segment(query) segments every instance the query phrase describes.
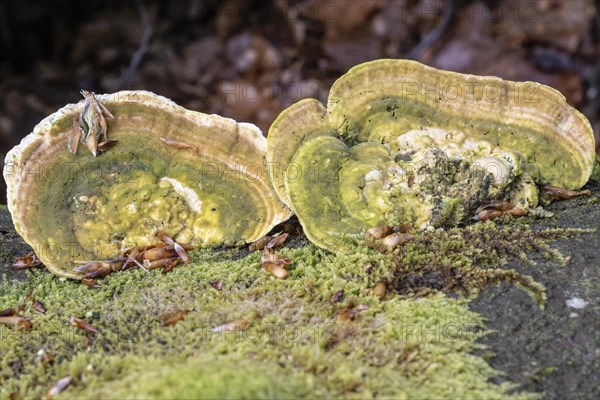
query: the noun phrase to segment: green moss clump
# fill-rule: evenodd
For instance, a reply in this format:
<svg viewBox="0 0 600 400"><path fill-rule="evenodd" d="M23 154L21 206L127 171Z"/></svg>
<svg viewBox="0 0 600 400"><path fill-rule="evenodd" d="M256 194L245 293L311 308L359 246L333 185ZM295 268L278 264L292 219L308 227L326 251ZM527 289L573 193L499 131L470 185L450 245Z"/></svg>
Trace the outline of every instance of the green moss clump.
<svg viewBox="0 0 600 400"><path fill-rule="evenodd" d="M533 265L526 255L527 251L539 253L561 266L566 266L566 261L563 255L548 245L551 241L593 232L589 230L577 229L551 229L536 231L525 225L515 223L502 225L489 221L460 228L455 228L448 230L439 229L422 233L405 246L396 249L392 252L377 242L370 242L371 246L386 254L391 254L395 265L390 286L401 294L426 295L436 291L449 292L456 292L467 295L476 293L488 285L495 285L505 282L511 283L527 291L542 308L546 299L545 288L531 277L511 269L501 268L511 260L517 260L529 266Z"/></svg>
<svg viewBox="0 0 600 400"><path fill-rule="evenodd" d="M435 220L434 225L439 227L443 227L447 228L459 226L460 224L464 222L465 216L465 209L463 205L464 200L460 198L450 198L444 202L438 216Z"/></svg>
<svg viewBox="0 0 600 400"><path fill-rule="evenodd" d="M297 248L283 248L278 253L294 261L287 279L280 282L259 267L260 255L255 253L239 258L239 252L205 249L192 253L193 264L179 267L167 275L136 270L113 274L103 280L101 289L89 289L79 283L58 278L40 270L31 270L26 282L4 282L0 284L0 304L6 308L28 303L27 294L34 290L35 296L49 310L43 316L25 308L24 314L33 318L36 327L30 331L20 331L1 325L0 398L8 398L14 392L22 398L41 397L60 378L71 375L73 382L61 396L67 398L288 398L325 397L348 398L532 398L537 396L516 392L513 384L496 385L489 380L499 373L472 352L482 347L475 341L485 333L481 316L469 310L467 299L445 297L441 292L421 299L391 295L381 299L372 295L371 288L381 280L392 281L397 271L393 254L384 254L368 248L359 248L351 255L335 255L309 245ZM172 307L191 310L184 320L169 328L161 325L160 314ZM96 336L74 329L68 322L71 316L82 318L96 326L100 333ZM213 332L213 328L235 320L247 320L248 330L234 332ZM42 349L55 356L54 364L42 366L38 352ZM217 280L223 281L221 290L215 290L209 283ZM336 301L331 297L338 292L344 293Z"/></svg>

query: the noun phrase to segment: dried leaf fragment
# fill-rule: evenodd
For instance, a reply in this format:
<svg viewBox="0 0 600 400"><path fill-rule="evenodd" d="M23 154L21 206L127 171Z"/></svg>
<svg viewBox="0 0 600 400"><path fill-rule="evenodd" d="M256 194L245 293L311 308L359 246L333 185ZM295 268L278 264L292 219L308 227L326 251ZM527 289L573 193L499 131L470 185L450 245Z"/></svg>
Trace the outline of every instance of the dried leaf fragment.
<svg viewBox="0 0 600 400"><path fill-rule="evenodd" d="M80 91L85 100L83 108L78 118L78 122L81 133L80 141L86 145L95 158L98 154L98 143L107 142L107 125L106 118L113 119L115 118L106 107L96 99L95 93L84 90ZM72 153L76 153L77 148L73 144L74 139L77 135L73 134L68 139L68 148Z"/></svg>
<svg viewBox="0 0 600 400"><path fill-rule="evenodd" d="M81 319L75 317L71 317L69 321L71 325L78 329L79 329L83 330L89 333L96 334L99 332L97 328L91 324Z"/></svg>
<svg viewBox="0 0 600 400"><path fill-rule="evenodd" d="M267 248L265 246L261 259L261 267L270 273L278 279L285 279L289 273L284 266L292 264L292 260L276 254L272 252Z"/></svg>
<svg viewBox="0 0 600 400"><path fill-rule="evenodd" d="M179 264L180 258L175 258L170 261L163 267L162 274L166 274L170 272Z"/></svg>
<svg viewBox="0 0 600 400"><path fill-rule="evenodd" d="M188 143L181 141L178 140L162 137L161 136L160 141L166 145L169 146L179 149L187 149L195 151L197 151L196 147Z"/></svg>
<svg viewBox="0 0 600 400"><path fill-rule="evenodd" d="M73 124L71 129L68 133L68 140L67 144L68 146L68 150L73 154L77 154L79 144L81 140L82 135L82 131L80 127L78 122L78 118L73 118Z"/></svg>
<svg viewBox="0 0 600 400"><path fill-rule="evenodd" d="M251 251L262 250L269 244L272 239L272 236L267 235L250 244L249 249Z"/></svg>
<svg viewBox="0 0 600 400"><path fill-rule="evenodd" d="M410 234L396 233L391 235L390 235L382 239L382 244L387 247L390 248L397 247L395 246L403 245L411 241L415 238L415 236Z"/></svg>
<svg viewBox="0 0 600 400"><path fill-rule="evenodd" d="M34 300L32 303L31 308L36 311L43 314L46 312L45 306L38 300Z"/></svg>
<svg viewBox="0 0 600 400"><path fill-rule="evenodd" d="M506 211L504 212L514 216L518 217L526 215L528 213L528 209L517 208L513 208Z"/></svg>
<svg viewBox="0 0 600 400"><path fill-rule="evenodd" d="M73 269L76 272L84 274L84 278L91 278L93 279L102 278L108 275L112 272L120 270L123 266L124 260L118 259L119 260L101 261L94 261L88 262Z"/></svg>
<svg viewBox="0 0 600 400"><path fill-rule="evenodd" d="M142 253L142 260L146 261L153 261L168 258L174 257L176 254L174 249L169 249L165 246L166 247L155 247L147 250Z"/></svg>
<svg viewBox="0 0 600 400"><path fill-rule="evenodd" d="M371 236L376 239L380 239L385 237L392 233L392 227L385 225L381 225L383 226L377 226L367 229L367 233Z"/></svg>
<svg viewBox="0 0 600 400"><path fill-rule="evenodd" d="M181 244L177 243L163 231L159 230L155 235L163 242L157 244L146 246L135 246L121 253L117 258L107 261L93 261L87 262L75 268L74 271L84 274L82 278L83 283L90 287L101 287L94 279L106 277L110 273L136 267L136 266L148 272L150 269L163 268L163 274L171 271L177 266L179 262L189 263L190 259L187 253L188 250L193 250L195 247L189 244Z"/></svg>
<svg viewBox="0 0 600 400"><path fill-rule="evenodd" d="M185 318L185 316L192 310L186 310L179 308L175 307L167 310L160 315L160 317L163 326L170 326L174 325Z"/></svg>
<svg viewBox="0 0 600 400"><path fill-rule="evenodd" d="M211 287L212 287L216 290L220 291L222 287L223 282L220 280L216 281L214 281L209 283Z"/></svg>
<svg viewBox="0 0 600 400"><path fill-rule="evenodd" d="M266 248L271 249L281 246L285 241L287 238L289 234L287 233L283 233L279 235L274 237L270 240L266 246Z"/></svg>
<svg viewBox="0 0 600 400"><path fill-rule="evenodd" d="M340 321L352 321L356 318L357 312L354 308L345 308L339 312L337 316L337 320Z"/></svg>
<svg viewBox="0 0 600 400"><path fill-rule="evenodd" d="M190 261L189 257L186 251L182 246L177 243L174 244L174 249L176 253L183 262L185 264L189 263Z"/></svg>
<svg viewBox="0 0 600 400"><path fill-rule="evenodd" d="M118 142L118 140L108 140L98 143L98 152L101 154L107 151L111 148L115 146Z"/></svg>
<svg viewBox="0 0 600 400"><path fill-rule="evenodd" d="M13 267L20 270L21 269L25 269L33 267L39 266L42 264L35 253L33 252L32 252L22 257L17 258L13 263Z"/></svg>
<svg viewBox="0 0 600 400"><path fill-rule="evenodd" d="M408 223L404 223L396 226L394 226L393 231L398 233L402 233L404 234L409 233L412 229L412 224Z"/></svg>
<svg viewBox="0 0 600 400"><path fill-rule="evenodd" d="M14 326L20 330L29 330L33 328L33 321L29 318L23 316L17 315L10 316L0 317L0 324L11 325L9 326Z"/></svg>
<svg viewBox="0 0 600 400"><path fill-rule="evenodd" d="M83 277L82 279L82 283L88 287L93 288L100 288L101 286L95 279Z"/></svg>
<svg viewBox="0 0 600 400"><path fill-rule="evenodd" d="M7 308L7 309L0 311L0 317L6 317L13 316L16 314L16 310L13 308Z"/></svg>
<svg viewBox="0 0 600 400"><path fill-rule="evenodd" d="M185 248L181 245L177 243L162 230L158 230L156 233L157 238L166 244L172 246L176 254L180 257L182 261L186 264L190 261ZM169 246L166 248L170 250Z"/></svg>
<svg viewBox="0 0 600 400"><path fill-rule="evenodd" d="M488 210L484 210L475 215L473 218L474 221L483 221L492 220L497 218L503 215L503 212L499 210L489 209Z"/></svg>
<svg viewBox="0 0 600 400"><path fill-rule="evenodd" d="M343 297L344 293L344 291L343 290L339 290L333 295L331 300L333 303L337 303L341 301Z"/></svg>
<svg viewBox="0 0 600 400"><path fill-rule="evenodd" d="M171 257L169 258L163 258L152 261L144 260L144 266L149 269L164 268L170 267L172 269L171 265L174 265L175 262L178 262L179 258L175 257Z"/></svg>
<svg viewBox="0 0 600 400"><path fill-rule="evenodd" d="M481 210L490 210L507 211L513 208L513 206L510 202L504 201L499 201L495 200L497 201L493 201L488 204L481 207Z"/></svg>
<svg viewBox="0 0 600 400"><path fill-rule="evenodd" d="M40 349L38 352L39 359L40 363L44 366L48 366L53 364L55 360L55 357L50 353L49 353L44 349Z"/></svg>
<svg viewBox="0 0 600 400"><path fill-rule="evenodd" d="M552 200L564 200L569 199L573 197L585 195L591 195L591 191L588 189L580 191L576 191L570 190L563 188L549 185L541 186L542 193L547 197Z"/></svg>

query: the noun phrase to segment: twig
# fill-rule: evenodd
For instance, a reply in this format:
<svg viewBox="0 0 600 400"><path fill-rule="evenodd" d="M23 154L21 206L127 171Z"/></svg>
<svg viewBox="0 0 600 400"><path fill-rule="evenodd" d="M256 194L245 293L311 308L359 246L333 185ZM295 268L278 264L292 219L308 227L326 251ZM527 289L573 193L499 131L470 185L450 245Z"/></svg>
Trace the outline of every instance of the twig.
<svg viewBox="0 0 600 400"><path fill-rule="evenodd" d="M143 57L147 51L153 33L153 29L150 23L148 14L141 0L134 0L138 12L140 16L142 31L142 36L138 48L133 55L128 69L123 73L120 85L119 86L121 90L128 88L136 72Z"/></svg>

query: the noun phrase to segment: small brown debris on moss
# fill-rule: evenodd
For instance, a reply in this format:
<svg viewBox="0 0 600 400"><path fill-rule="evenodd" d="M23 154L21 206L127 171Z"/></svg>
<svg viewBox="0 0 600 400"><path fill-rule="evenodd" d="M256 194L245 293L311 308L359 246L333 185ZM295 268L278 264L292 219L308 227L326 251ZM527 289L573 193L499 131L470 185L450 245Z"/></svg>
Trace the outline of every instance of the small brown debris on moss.
<svg viewBox="0 0 600 400"><path fill-rule="evenodd" d="M36 311L42 314L45 314L46 312L45 306L38 300L34 300L32 303L31 308Z"/></svg>
<svg viewBox="0 0 600 400"><path fill-rule="evenodd" d="M83 284L90 288L100 288L101 286L97 281L97 280L91 278L83 277L81 281L82 281Z"/></svg>
<svg viewBox="0 0 600 400"><path fill-rule="evenodd" d="M379 280L381 281L377 282L372 291L373 295L379 298L384 298L387 292L387 288L386 281L384 280Z"/></svg>
<svg viewBox="0 0 600 400"><path fill-rule="evenodd" d="M44 349L40 349L38 352L38 357L41 364L46 367L51 365L54 363L55 359L54 355L48 352Z"/></svg>
<svg viewBox="0 0 600 400"><path fill-rule="evenodd" d="M13 316L16 314L16 310L13 308L8 308L1 311L0 312L0 317L8 317Z"/></svg>
<svg viewBox="0 0 600 400"><path fill-rule="evenodd" d="M339 290L333 295L331 300L333 304L334 303L337 303L341 301L343 297L344 293L344 291L343 290Z"/></svg>
<svg viewBox="0 0 600 400"><path fill-rule="evenodd" d="M50 390L46 393L45 398L46 400L50 400L52 399L62 392L69 386L73 379L69 376L67 376L57 381Z"/></svg>
<svg viewBox="0 0 600 400"><path fill-rule="evenodd" d="M14 326L20 330L29 330L33 328L33 322L30 318L19 315L8 316L0 317L0 323L5 325Z"/></svg>
<svg viewBox="0 0 600 400"><path fill-rule="evenodd" d="M392 248L403 245L413 240L415 236L410 234L396 233L386 237L382 239L381 243L388 248Z"/></svg>
<svg viewBox="0 0 600 400"><path fill-rule="evenodd" d="M172 326L183 320L188 314L192 310L186 310L176 307L172 307L161 314L160 317L163 326Z"/></svg>
<svg viewBox="0 0 600 400"><path fill-rule="evenodd" d="M265 247L261 258L261 267L265 270L269 272L278 279L285 279L289 273L285 267L286 266L292 264L292 260L276 254Z"/></svg>
<svg viewBox="0 0 600 400"><path fill-rule="evenodd" d="M83 330L89 333L96 334L100 333L99 332L97 328L91 324L81 319L74 317L69 318L69 323L74 327L78 329Z"/></svg>
<svg viewBox="0 0 600 400"><path fill-rule="evenodd" d="M246 320L235 320L223 324L213 328L211 332L217 332L238 331L242 331L246 330L249 326L249 322Z"/></svg>
<svg viewBox="0 0 600 400"><path fill-rule="evenodd" d="M377 226L367 229L367 234L371 236L376 239L380 239L385 237L389 235L392 231L392 227L385 225L381 225L383 226Z"/></svg>

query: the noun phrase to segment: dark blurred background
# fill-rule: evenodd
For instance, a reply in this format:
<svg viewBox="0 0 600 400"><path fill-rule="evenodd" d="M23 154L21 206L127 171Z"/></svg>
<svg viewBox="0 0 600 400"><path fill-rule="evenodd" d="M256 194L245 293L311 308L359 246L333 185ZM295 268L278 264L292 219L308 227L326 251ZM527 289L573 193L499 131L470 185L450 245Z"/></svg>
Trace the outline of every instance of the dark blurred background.
<svg viewBox="0 0 600 400"><path fill-rule="evenodd" d="M435 0L157 0L49 0L41 1L3 0L0 4L0 152L1 158L43 118L67 103L78 101L80 87L102 93L126 89L146 89L168 97L187 108L255 123L265 132L281 110L303 97L315 97L325 101L331 83L353 65L377 58L412 58L439 68L469 73L494 75L513 80L533 80L553 86L562 92L570 103L588 116L597 136L600 129L600 18L595 0L507 0L503 1ZM0 187L0 204L5 202L4 181Z"/></svg>

